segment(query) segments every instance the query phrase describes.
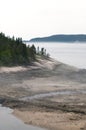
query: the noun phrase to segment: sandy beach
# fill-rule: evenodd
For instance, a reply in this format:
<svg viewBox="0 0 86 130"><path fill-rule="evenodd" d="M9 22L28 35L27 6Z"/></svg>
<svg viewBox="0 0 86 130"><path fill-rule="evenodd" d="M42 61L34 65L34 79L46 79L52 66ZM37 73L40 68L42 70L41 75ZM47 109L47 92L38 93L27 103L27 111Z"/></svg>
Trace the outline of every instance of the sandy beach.
<svg viewBox="0 0 86 130"><path fill-rule="evenodd" d="M4 67L0 67L0 102L4 105L14 109L14 110L13 114L22 120L27 124L32 124L30 125L38 126L49 129L50 130L85 130L86 128L86 76L86 70L84 69L79 69L75 67L67 65L52 59L48 59L42 58L37 61L29 66Z"/></svg>

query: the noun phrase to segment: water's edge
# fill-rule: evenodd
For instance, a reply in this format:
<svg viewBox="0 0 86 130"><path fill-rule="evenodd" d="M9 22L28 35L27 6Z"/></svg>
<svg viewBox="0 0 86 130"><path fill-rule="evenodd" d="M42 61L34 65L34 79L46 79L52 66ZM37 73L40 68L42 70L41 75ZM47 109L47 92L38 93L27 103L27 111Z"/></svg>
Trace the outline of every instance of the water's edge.
<svg viewBox="0 0 86 130"><path fill-rule="evenodd" d="M24 124L22 121L13 115L12 116L13 110L7 107L3 107L0 103L0 130L44 130L44 129L37 127L29 125Z"/></svg>
<svg viewBox="0 0 86 130"><path fill-rule="evenodd" d="M42 42L44 43L39 42L41 43L38 42L38 43L31 42L27 43L29 42L25 43L28 45L28 44L30 45L34 44L36 48L39 46L39 48L45 48L50 55L50 57L54 58L54 59L63 62L61 63L69 64L69 65L77 67L77 68L86 69L86 59L85 61L86 57L86 43L58 43L60 42L55 43L49 42L51 43Z"/></svg>

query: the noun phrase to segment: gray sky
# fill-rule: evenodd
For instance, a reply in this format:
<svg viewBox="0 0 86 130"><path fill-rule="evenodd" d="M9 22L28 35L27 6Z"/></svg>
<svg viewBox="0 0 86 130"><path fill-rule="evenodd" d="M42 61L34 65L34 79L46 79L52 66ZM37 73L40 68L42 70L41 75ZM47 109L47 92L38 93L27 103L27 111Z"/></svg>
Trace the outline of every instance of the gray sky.
<svg viewBox="0 0 86 130"><path fill-rule="evenodd" d="M47 35L58 34L86 34L86 0L0 0L0 33L1 31L3 32L7 35L11 35L10 36L14 35L17 37L21 37L24 39L29 39L34 37L49 36Z"/></svg>

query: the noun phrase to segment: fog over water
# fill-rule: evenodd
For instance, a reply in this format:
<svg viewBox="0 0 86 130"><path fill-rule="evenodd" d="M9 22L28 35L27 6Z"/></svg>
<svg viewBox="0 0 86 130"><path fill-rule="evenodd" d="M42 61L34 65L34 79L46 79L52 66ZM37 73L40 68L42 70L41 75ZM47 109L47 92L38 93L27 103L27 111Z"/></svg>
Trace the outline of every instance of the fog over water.
<svg viewBox="0 0 86 130"><path fill-rule="evenodd" d="M40 48L43 47L45 48L52 58L53 58L60 61L73 66L80 68L86 69L86 43L26 43L31 45L33 44L37 47L39 46Z"/></svg>

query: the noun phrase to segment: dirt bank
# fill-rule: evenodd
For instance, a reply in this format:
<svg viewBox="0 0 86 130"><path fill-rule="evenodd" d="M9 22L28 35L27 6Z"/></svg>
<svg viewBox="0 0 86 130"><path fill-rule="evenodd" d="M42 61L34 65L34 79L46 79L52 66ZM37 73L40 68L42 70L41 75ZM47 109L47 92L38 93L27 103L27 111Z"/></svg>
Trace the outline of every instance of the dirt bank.
<svg viewBox="0 0 86 130"><path fill-rule="evenodd" d="M66 130L85 130L86 118L86 100L85 102L86 96L86 70L81 70L53 60L54 59L45 59L43 58L34 63L30 66L21 66L13 67L9 68L5 67L0 68L0 102L4 105L8 106L14 109L14 115L15 115L21 119L26 123L43 127L53 130L64 130L64 126ZM54 92L66 92L64 91L69 91L72 93L66 94L62 94L47 96L35 99L35 98L31 100L21 100L26 97L31 97L37 95L49 93Z"/></svg>

